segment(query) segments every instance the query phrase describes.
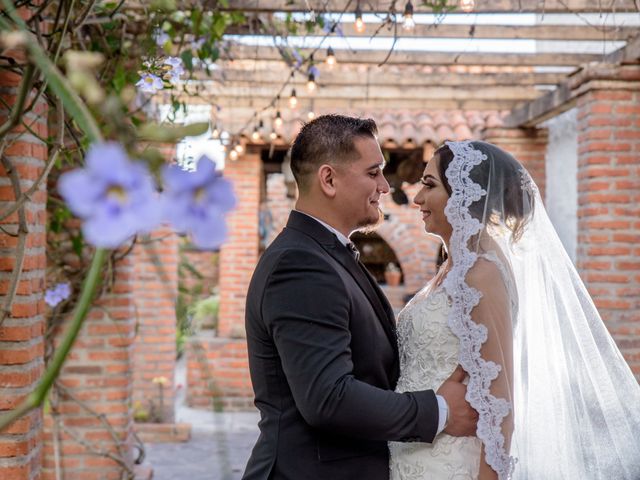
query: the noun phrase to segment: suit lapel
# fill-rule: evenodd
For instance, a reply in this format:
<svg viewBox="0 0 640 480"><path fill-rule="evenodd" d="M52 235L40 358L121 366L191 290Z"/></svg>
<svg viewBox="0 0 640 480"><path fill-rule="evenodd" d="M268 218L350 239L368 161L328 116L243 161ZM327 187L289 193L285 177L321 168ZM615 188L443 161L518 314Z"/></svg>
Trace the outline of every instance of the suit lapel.
<svg viewBox="0 0 640 480"><path fill-rule="evenodd" d="M349 272L365 295L374 309L395 352L398 351L394 314L385 296L378 286L376 281L361 263L356 261L346 246L339 242L335 235L309 216L293 211L290 216L287 227L299 230L309 235L321 245L325 251L335 259Z"/></svg>

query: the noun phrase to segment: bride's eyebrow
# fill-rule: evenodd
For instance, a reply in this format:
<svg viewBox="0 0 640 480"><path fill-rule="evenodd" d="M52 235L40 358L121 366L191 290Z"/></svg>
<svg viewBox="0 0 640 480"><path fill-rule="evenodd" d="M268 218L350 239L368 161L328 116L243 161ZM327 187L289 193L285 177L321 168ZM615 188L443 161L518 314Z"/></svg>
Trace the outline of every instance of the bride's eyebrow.
<svg viewBox="0 0 640 480"><path fill-rule="evenodd" d="M434 181L438 182L438 179L432 175L430 174L426 174L422 176L422 181L430 180L434 180Z"/></svg>

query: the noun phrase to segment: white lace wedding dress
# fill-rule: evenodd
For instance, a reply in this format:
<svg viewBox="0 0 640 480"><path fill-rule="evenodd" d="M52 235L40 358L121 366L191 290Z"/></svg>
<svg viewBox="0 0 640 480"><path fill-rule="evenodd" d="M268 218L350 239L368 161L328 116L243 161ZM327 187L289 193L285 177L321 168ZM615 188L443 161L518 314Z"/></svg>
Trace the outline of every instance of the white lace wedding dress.
<svg viewBox="0 0 640 480"><path fill-rule="evenodd" d="M459 341L449 328L447 322L448 313L451 306L447 295L442 287L431 284L417 294L401 312L398 321L398 335L400 354L401 374L396 388L396 392L416 391L430 389L435 391L458 366ZM477 478L480 464L481 441L474 437L452 437L443 432L438 435L432 444L390 442L390 457L391 480L472 480Z"/></svg>
<svg viewBox="0 0 640 480"><path fill-rule="evenodd" d="M433 280L411 300L400 313L398 319L398 336L400 359L400 376L396 388L397 392L417 391L430 389L436 391L453 372L459 363L459 340L450 329L448 320L451 304L443 285L437 286ZM482 441L475 437L453 437L443 432L436 436L433 444L389 442L391 480L477 480L479 473ZM518 308L517 293L513 277L493 251L478 257L497 265L508 292L512 317L516 318Z"/></svg>

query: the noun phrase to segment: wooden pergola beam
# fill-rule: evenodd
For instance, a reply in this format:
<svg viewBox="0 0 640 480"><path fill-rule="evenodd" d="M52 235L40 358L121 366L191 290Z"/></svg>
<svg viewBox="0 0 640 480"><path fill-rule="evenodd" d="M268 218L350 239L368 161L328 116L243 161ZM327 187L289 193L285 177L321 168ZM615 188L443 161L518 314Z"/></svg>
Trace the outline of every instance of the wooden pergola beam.
<svg viewBox="0 0 640 480"><path fill-rule="evenodd" d="M521 53L477 53L419 52L397 51L392 52L386 64L393 65L403 64L418 65L498 65L557 66L573 66L603 60L603 55L592 54L540 53L527 54ZM282 60L282 56L276 47L233 45L227 53L229 59ZM358 51L336 50L335 52L340 61L357 64L372 64L377 65L383 62L388 52L379 50L362 50ZM304 49L299 52L306 57L313 51L309 49ZM324 50L319 51L320 60L324 59Z"/></svg>
<svg viewBox="0 0 640 480"><path fill-rule="evenodd" d="M639 27L622 27L602 29L587 25L539 25L529 26L495 25L437 25L417 24L412 32L408 33L401 30L397 34L403 38L471 38L492 39L524 39L547 40L596 41L612 41L625 40L637 34ZM379 25L369 24L364 32L358 32L355 28L353 23L341 23L343 35L349 37L371 37ZM239 35L256 35L263 36L271 34L264 31L260 31L249 25L231 26L225 33ZM377 37L394 37L393 29L384 28L377 33ZM320 35L325 34L320 29L313 34Z"/></svg>
<svg viewBox="0 0 640 480"><path fill-rule="evenodd" d="M325 98L313 98L314 109L328 111L342 110L346 111L399 110L421 111L444 110L472 110L481 111L510 110L520 103L514 100L490 99L479 99L471 98L467 100L451 99L444 96L436 99L398 99L358 98L347 99ZM200 94L204 102L221 107L223 111L235 111L239 108L245 108L253 111L268 107L274 96L264 97L234 97L226 95L211 95L204 92ZM299 108L306 111L312 103L308 98L301 98L299 104ZM193 105L198 102L191 96L188 101ZM282 109L287 108L285 99L281 101ZM251 115L238 119L242 122L246 121Z"/></svg>
<svg viewBox="0 0 640 480"><path fill-rule="evenodd" d="M511 86L530 87L534 85L555 85L566 78L566 74L560 73L489 73L485 72L461 74L457 73L425 73L417 69L398 71L392 71L383 67L368 67L356 71L349 66L342 65L331 71L323 67L318 83L321 87L358 86L362 88L373 86L400 86L409 88L418 87L426 85L450 87L495 86ZM257 86L280 86L288 79L288 71L279 71L264 67L259 69L242 69L228 68L213 71L209 77L200 72L196 78L204 84L213 83L223 85L234 85L251 84ZM302 89L307 80L298 74L290 84Z"/></svg>
<svg viewBox="0 0 640 480"><path fill-rule="evenodd" d="M543 93L531 87L513 86L497 86L482 88L451 87L445 86L415 86L410 89L402 86L371 86L364 88L358 85L345 85L338 88L318 88L313 95L307 94L306 89L299 89L298 96L302 99L329 99L343 101L351 99L402 100L414 100L419 99L427 101L444 98L452 100L469 100L473 99L486 100L525 101L537 98ZM209 94L219 98L225 97L236 98L273 98L279 89L268 86L249 84L241 86L236 84L226 86L211 84L202 89ZM289 96L290 89L284 93ZM283 103L287 99L283 97Z"/></svg>
<svg viewBox="0 0 640 480"><path fill-rule="evenodd" d="M638 12L638 8L633 0L616 0L612 2L600 2L593 0L532 0L528 1L516 0L484 0L476 2L473 13L582 13L593 12L597 13L616 12ZM308 12L311 8L317 13L345 11L349 0L289 0L285 2L281 0L230 0L227 10L241 10L247 12ZM364 13L385 13L389 10L392 0L367 0L360 3ZM432 13L432 9L423 5L419 2L414 2L414 13ZM404 7L404 2L396 2L396 13L401 14ZM449 0L448 4L457 7L458 2L454 0ZM349 7L350 13L355 7L355 1ZM601 7L603 3L607 5Z"/></svg>

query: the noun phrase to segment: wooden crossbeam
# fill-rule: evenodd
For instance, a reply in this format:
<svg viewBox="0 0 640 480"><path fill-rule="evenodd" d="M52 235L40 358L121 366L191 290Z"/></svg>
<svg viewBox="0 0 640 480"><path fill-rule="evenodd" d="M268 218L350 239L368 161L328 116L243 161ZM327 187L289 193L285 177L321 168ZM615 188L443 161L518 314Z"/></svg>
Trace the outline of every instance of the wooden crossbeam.
<svg viewBox="0 0 640 480"><path fill-rule="evenodd" d="M431 111L436 110L510 110L524 103L523 101L498 99L481 99L471 98L467 100L451 99L444 96L440 98L430 99L416 98L412 99L346 98L315 98L313 102L314 108L329 111L338 109L343 110L398 110L398 109ZM224 110L240 108L259 109L268 106L273 99L273 96L265 97L234 97L226 95L210 95L205 92L200 95L207 103L219 106ZM307 109L311 102L307 99L300 99L300 108ZM282 101L283 108L287 101ZM194 104L193 99L189 101Z"/></svg>
<svg viewBox="0 0 640 480"><path fill-rule="evenodd" d="M639 12L634 0L615 0L611 2L600 2L592 0L477 0L473 13L580 13L595 12L604 13L613 11L618 12ZM269 12L306 12L312 9L317 13L328 12L340 12L345 10L349 0L290 0L286 1L278 0L230 0L228 10L235 10ZM393 0L367 0L361 2L361 7L364 13L387 13ZM414 1L414 13L432 13L432 9ZM404 7L404 2L394 2L396 6L396 13L401 14ZM448 4L457 8L458 3L456 0L449 0ZM356 2L351 2L349 10L353 11Z"/></svg>
<svg viewBox="0 0 640 480"><path fill-rule="evenodd" d="M408 69L401 71L391 71L387 68L370 66L362 70L349 65L335 68L331 71L323 67L318 81L319 87L357 86L361 88L372 86L399 86L410 88L427 85L434 86L456 87L497 86L510 86L529 87L535 85L555 85L565 78L567 74L559 73L469 73L465 74L453 73L424 73L416 69ZM268 85L277 86L282 85L288 78L288 71L279 71L267 68L253 69L237 69L228 68L213 71L210 77L200 72L196 78L205 84L211 82L223 85L236 85L249 84L257 86L264 86ZM298 88L303 88L307 79L298 74L290 84Z"/></svg>
<svg viewBox="0 0 640 480"><path fill-rule="evenodd" d="M503 100L519 101L535 99L543 93L530 87L516 86L497 86L482 88L473 88L438 86L415 86L410 89L403 86L371 86L364 88L358 85L345 85L338 88L318 88L312 97L300 88L298 95L308 98L338 99L342 100L355 99L368 99L409 100L418 99L429 100L445 98L453 100L469 100L473 99L486 100L498 99ZM272 98L278 91L272 87L252 84L242 85L233 84L228 86L211 84L205 87L207 92L217 97L246 98Z"/></svg>
<svg viewBox="0 0 640 480"><path fill-rule="evenodd" d="M403 38L470 38L493 39L524 39L547 40L596 41L614 41L625 40L639 33L640 27L624 27L602 29L587 25L544 25L524 26L502 25L437 25L417 24L413 31L409 32L399 29L397 34ZM247 35L268 35L272 33L267 29L257 29L255 25L251 25L231 26L226 32L230 34ZM378 25L368 25L364 32L358 32L352 23L341 24L343 35L349 37L371 37L377 29ZM394 37L394 30L385 27L377 33L377 37ZM324 32L318 30L313 33L321 36Z"/></svg>
<svg viewBox="0 0 640 480"><path fill-rule="evenodd" d="M558 66L573 66L602 60L604 55L590 54L544 53L525 54L521 53L466 53L393 51L386 63L391 65L398 64L423 65L499 65ZM230 59L282 60L282 56L276 47L260 47L241 45L231 47L228 54ZM366 50L356 51L336 50L336 56L346 63L363 64L381 64L385 58L388 52L379 50ZM306 57L312 52L308 49L299 52ZM323 50L320 55L325 55Z"/></svg>

